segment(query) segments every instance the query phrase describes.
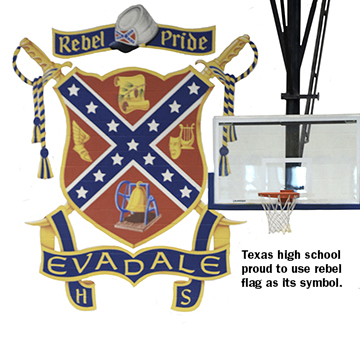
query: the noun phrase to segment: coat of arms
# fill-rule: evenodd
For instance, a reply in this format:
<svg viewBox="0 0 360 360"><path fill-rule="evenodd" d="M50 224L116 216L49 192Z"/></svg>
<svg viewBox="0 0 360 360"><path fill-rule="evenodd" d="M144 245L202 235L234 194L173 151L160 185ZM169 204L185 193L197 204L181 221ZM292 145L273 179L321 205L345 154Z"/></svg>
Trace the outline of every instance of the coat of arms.
<svg viewBox="0 0 360 360"><path fill-rule="evenodd" d="M174 282L174 298L172 306L173 310L188 311L196 309L201 301L205 281L217 279L229 275L229 226L238 223L225 219L221 214L209 209L201 200L206 185L207 171L200 131L201 110L214 84L208 80L216 75L225 85L227 76L221 72L225 66L251 40L245 35L235 40L220 56L206 65L201 73L191 66L166 76L141 68L126 68L115 70L102 76L82 71L76 67L65 76L61 71L62 66L73 66L68 62L62 65L54 63L35 45L25 38L15 52L13 62L14 70L23 81L33 86L35 116L33 141L42 144L39 178L52 177L45 140L45 126L43 88L51 77L57 81L55 89L66 113L67 133L60 182L67 204L59 207L43 219L30 224L40 226L42 258L40 272L47 277L65 282L68 298L75 307L82 310L96 309L95 284L88 278L98 275L109 274L121 277L135 286L147 277L158 273L184 276L186 280ZM134 252L115 246L102 246L78 250L69 216L74 210L97 228L124 245L132 249L144 244L176 225L194 209L200 216L194 235L192 249L179 249L171 247L153 247ZM22 47L43 69L44 75L31 82L17 68L16 59ZM133 50L126 47L139 44L124 44L123 36L131 36L127 31L136 33L135 39L141 38L139 30L142 22L131 25L132 29L119 29L124 33L120 36L116 27L115 48L125 52ZM55 238L59 241L60 251L55 250ZM160 32L155 27L151 38ZM215 243L210 251L210 243L213 238ZM67 46L64 39L62 49Z"/></svg>

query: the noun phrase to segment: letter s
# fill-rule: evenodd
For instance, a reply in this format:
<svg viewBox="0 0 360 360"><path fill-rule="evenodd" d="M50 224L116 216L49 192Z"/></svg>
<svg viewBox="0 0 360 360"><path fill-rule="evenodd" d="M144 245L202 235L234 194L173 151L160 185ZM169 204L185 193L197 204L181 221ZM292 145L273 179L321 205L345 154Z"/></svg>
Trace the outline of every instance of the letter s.
<svg viewBox="0 0 360 360"><path fill-rule="evenodd" d="M187 302L183 301L181 301L181 305L186 305L190 304L191 300L191 297L186 295L185 292L188 292L190 295L191 291L190 289L186 289L182 291L181 294L184 299L188 300Z"/></svg>

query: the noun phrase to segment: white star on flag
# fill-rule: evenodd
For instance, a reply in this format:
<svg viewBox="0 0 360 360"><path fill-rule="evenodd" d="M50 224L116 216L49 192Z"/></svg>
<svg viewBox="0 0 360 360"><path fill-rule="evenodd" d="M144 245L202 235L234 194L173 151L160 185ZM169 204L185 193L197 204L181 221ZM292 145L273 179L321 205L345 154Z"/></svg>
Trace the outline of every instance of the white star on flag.
<svg viewBox="0 0 360 360"><path fill-rule="evenodd" d="M95 177L95 182L99 181L103 182L104 181L103 179L106 174L101 172L100 168L98 171L98 172L93 174Z"/></svg>
<svg viewBox="0 0 360 360"><path fill-rule="evenodd" d="M113 161L113 165L117 165L115 164L121 165L122 163L122 159L123 161L124 157L122 157L117 153L115 156L111 157Z"/></svg>
<svg viewBox="0 0 360 360"><path fill-rule="evenodd" d="M160 124L158 123L153 119L151 123L148 123L150 133L152 131L156 131L156 132L158 131L158 127Z"/></svg>
<svg viewBox="0 0 360 360"><path fill-rule="evenodd" d="M170 103L169 105L171 109L171 113L175 112L178 113L179 113L179 108L182 106L176 102L176 100L174 100L174 101L171 105Z"/></svg>
<svg viewBox="0 0 360 360"><path fill-rule="evenodd" d="M153 165L153 163L154 159L156 158L150 155L152 154L148 153L147 156L145 156L143 157L145 161L145 165L149 164Z"/></svg>
<svg viewBox="0 0 360 360"><path fill-rule="evenodd" d="M90 114L88 113L92 113L96 114L96 109L98 106L96 105L91 101L89 105L86 105L86 106L88 110L89 111L86 113Z"/></svg>
<svg viewBox="0 0 360 360"><path fill-rule="evenodd" d="M194 81L191 86L188 86L189 90L190 90L189 95L194 94L198 95L198 90L200 87L201 86L197 86Z"/></svg>
<svg viewBox="0 0 360 360"><path fill-rule="evenodd" d="M164 183L165 181L169 181L172 182L172 176L175 174L171 173L170 172L168 168L166 171L167 172L160 174L164 177L163 178Z"/></svg>
<svg viewBox="0 0 360 360"><path fill-rule="evenodd" d="M127 144L129 147L129 151L132 150L138 151L137 150L137 146L140 144L134 141L136 140L132 139L131 142L127 143Z"/></svg>
<svg viewBox="0 0 360 360"><path fill-rule="evenodd" d="M185 186L182 190L181 188L180 191L182 194L182 198L186 197L189 198L190 198L190 193L193 191L189 189L188 189L186 185Z"/></svg>
<svg viewBox="0 0 360 360"><path fill-rule="evenodd" d="M80 89L81 88L77 88L74 83L72 86L68 88L69 92L69 96L76 95L74 96L78 96L78 92Z"/></svg>
<svg viewBox="0 0 360 360"><path fill-rule="evenodd" d="M113 120L109 123L107 123L107 124L109 128L109 132L113 131L117 132L117 127L120 125L117 123L112 119Z"/></svg>
<svg viewBox="0 0 360 360"><path fill-rule="evenodd" d="M82 198L86 199L86 194L88 191L89 190L85 190L83 187L82 185L81 188L78 190L75 191L78 193L78 198Z"/></svg>

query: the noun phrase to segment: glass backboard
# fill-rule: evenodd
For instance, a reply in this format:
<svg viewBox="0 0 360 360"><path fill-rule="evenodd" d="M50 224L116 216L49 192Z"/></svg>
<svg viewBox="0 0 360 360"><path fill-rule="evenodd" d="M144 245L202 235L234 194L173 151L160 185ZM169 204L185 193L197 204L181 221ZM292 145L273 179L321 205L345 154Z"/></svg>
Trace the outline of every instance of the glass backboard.
<svg viewBox="0 0 360 360"><path fill-rule="evenodd" d="M360 209L359 169L360 129L360 114L354 115L301 115L234 117L214 117L214 174L209 174L209 207L215 209L261 209L261 199L258 195L259 192L277 192L284 189L292 189L300 194L296 209Z"/></svg>

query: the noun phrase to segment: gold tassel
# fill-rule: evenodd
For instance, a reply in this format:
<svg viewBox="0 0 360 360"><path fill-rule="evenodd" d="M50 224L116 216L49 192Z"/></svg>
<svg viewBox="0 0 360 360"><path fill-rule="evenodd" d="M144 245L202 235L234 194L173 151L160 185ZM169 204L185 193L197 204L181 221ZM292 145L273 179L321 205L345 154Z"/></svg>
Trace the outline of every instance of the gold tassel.
<svg viewBox="0 0 360 360"><path fill-rule="evenodd" d="M48 157L48 149L47 151L46 147L43 147L40 154L41 156L40 164L38 174L38 178L44 179L48 179L53 177L53 174Z"/></svg>

